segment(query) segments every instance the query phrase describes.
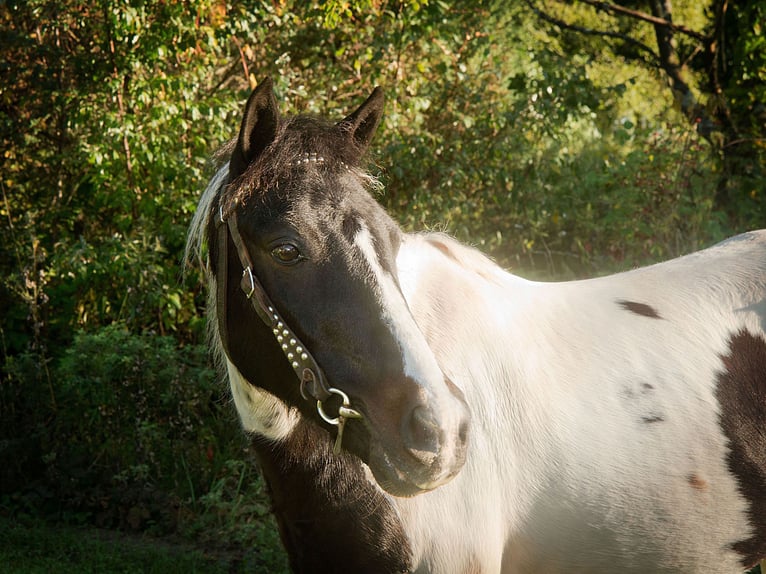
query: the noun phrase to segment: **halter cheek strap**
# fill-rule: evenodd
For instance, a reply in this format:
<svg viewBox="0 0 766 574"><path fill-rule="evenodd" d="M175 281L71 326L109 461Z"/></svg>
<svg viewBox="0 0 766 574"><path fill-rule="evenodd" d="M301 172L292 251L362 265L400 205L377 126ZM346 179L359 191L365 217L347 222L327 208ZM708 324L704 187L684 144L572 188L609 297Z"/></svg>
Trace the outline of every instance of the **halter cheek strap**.
<svg viewBox="0 0 766 574"><path fill-rule="evenodd" d="M350 418L363 418L359 412L351 408L348 396L342 391L328 386L323 371L306 347L281 317L254 273L251 259L238 228L236 213L225 218L221 207L216 221L218 249L218 262L216 276L217 313L220 337L225 351L230 355L226 317L226 279L228 275L228 235L230 235L243 268L243 273L240 284L242 291L251 302L256 313L271 330L283 353L300 381L300 394L306 400L312 398L317 401L317 409L320 415L327 423L338 427L334 451L339 453L345 421ZM322 404L333 395L338 395L342 401L337 418L328 417Z"/></svg>

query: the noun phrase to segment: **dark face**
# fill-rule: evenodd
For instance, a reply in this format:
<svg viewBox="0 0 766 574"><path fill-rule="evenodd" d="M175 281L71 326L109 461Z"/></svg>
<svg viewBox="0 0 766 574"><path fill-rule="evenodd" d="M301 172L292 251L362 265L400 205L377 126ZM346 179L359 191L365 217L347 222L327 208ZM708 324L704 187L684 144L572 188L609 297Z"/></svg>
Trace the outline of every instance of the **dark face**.
<svg viewBox="0 0 766 574"><path fill-rule="evenodd" d="M233 212L255 273L275 307L316 359L330 386L347 393L352 407L364 418L347 422L342 445L369 465L381 487L395 495L410 495L439 486L454 476L464 463L469 415L460 393L445 380L399 289L395 262L401 231L365 189L365 176L353 166L378 123L381 101L375 94L354 114L336 126L299 125L311 133L308 143L294 124L281 125L269 86L260 86L269 92L258 100L258 89L249 102L243 130L256 130L267 125L266 144L251 136L241 137L230 164L229 197L238 200ZM314 401L304 401L299 392L299 382L269 328L258 317L239 286L243 266L230 243L228 251L226 318L229 359L248 381L296 408L305 416L336 432L319 418ZM293 137L303 151L281 171L272 166L286 156ZM215 234L210 235L211 254L219 252ZM333 145L322 148L322 128ZM338 412L329 400L325 409ZM259 119L254 123L247 120L255 114ZM347 138L348 149L340 147Z"/></svg>

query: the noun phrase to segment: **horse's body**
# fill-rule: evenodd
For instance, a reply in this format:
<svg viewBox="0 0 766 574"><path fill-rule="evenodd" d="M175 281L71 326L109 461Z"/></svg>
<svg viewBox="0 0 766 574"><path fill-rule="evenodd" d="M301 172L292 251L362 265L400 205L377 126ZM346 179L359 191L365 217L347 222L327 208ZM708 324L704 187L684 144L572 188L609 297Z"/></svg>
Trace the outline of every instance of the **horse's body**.
<svg viewBox="0 0 766 574"><path fill-rule="evenodd" d="M658 265L593 280L561 283L534 283L504 273L480 255L444 237L411 237L400 250L399 271L403 290L419 324L448 377L463 390L472 409L472 444L465 467L451 483L414 499L397 502L405 522L417 549L425 548L435 572L468 572L464 566L472 555L479 572L738 572L766 555L766 355L766 231L743 235L701 252Z"/></svg>
<svg viewBox="0 0 766 574"><path fill-rule="evenodd" d="M226 199L254 181L252 162L261 161L281 145L283 128L264 96L267 86L250 100L237 147L203 196L190 236L190 244L210 243L210 311L213 343L223 353L234 400L245 428L251 431L293 570L300 572L401 572L470 574L584 572L734 572L746 569L766 553L766 231L746 234L702 252L661 264L608 277L568 283L535 283L507 274L482 255L442 235L403 235L357 186L337 195L357 174L342 161L326 176L323 152L297 162L271 186L291 189L284 179L306 170L315 195L310 202L322 215L305 217L300 195L287 209L291 233L319 238L315 247L299 240L260 240L260 227L245 228L241 241L254 261L254 270L282 315L314 354L331 384L349 393L352 420L332 433L297 392L298 381L275 340L237 286L250 261L222 226L229 210L255 209L246 200L229 204ZM332 301L345 285L317 283L305 296L313 304L300 311L301 300L279 274L310 283L314 275L328 273L329 261L352 261L351 280L361 268L359 286L376 294L369 300L348 290L348 310ZM338 126L366 145L364 118L369 118L370 100ZM282 211L270 203L266 211L245 212L274 236L271 219ZM305 276L293 274L307 264L294 253L296 244L317 267ZM243 135L265 129L269 132L265 145L243 142ZM345 351L354 357L351 366L334 360ZM318 140L314 131L304 151L311 155ZM262 243L279 265L259 256ZM348 451L332 452L335 436ZM245 281L243 288L251 297L255 284ZM339 343L346 328L353 338ZM469 434L464 406L471 411ZM343 242L336 260L332 248Z"/></svg>

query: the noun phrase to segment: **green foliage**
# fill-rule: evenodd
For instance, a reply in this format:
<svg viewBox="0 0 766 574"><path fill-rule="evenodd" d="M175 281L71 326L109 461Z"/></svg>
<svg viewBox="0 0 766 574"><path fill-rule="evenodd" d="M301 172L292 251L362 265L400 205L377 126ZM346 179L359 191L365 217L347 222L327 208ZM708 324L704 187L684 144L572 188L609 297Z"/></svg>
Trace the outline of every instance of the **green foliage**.
<svg viewBox="0 0 766 574"><path fill-rule="evenodd" d="M753 0L731 4L714 0L706 3L692 2L668 2L640 3L629 7L615 3L580 0L573 2L550 0L535 2L528 0L526 4L562 46L580 56L587 55L601 62L614 58L638 67L643 75L656 74L669 84L663 99L672 98L674 106L706 141L709 148L717 157L715 207L727 212L734 224L764 225L766 206L759 191L763 184L766 161L766 110L763 105L766 54L762 26L766 3L762 0Z"/></svg>
<svg viewBox="0 0 766 574"><path fill-rule="evenodd" d="M183 533L206 546L220 546L223 540L233 549L250 548L248 559L270 573L288 572L287 558L281 548L277 527L265 494L262 480L253 466L249 461L239 459L226 461L207 492L194 501L194 519L187 522L182 529Z"/></svg>
<svg viewBox="0 0 766 574"><path fill-rule="evenodd" d="M535 184L544 200L536 203L531 221L543 219L530 248L531 255L543 258L553 275L595 275L615 268L630 268L649 261L665 259L695 250L726 235L724 221L712 212L712 198L715 192L714 182L705 179L706 165L699 157L702 144L691 131L637 133L632 148L618 147L605 142L596 143L574 155L544 160L552 167L534 174Z"/></svg>
<svg viewBox="0 0 766 574"><path fill-rule="evenodd" d="M386 119L375 145L388 193L382 200L407 227L442 226L475 243L498 243L492 253L503 261L529 261L529 244L545 238L510 231L518 226L540 230L547 224L534 213L564 211L541 206L555 201L556 189L540 188L534 175L556 170L588 145L626 156L641 135L679 122L668 105L661 111L661 86L639 68L608 55L594 57L591 46L545 35L525 11L478 2L467 9L436 2L332 2L319 7L298 3L237 3L234 7L218 0L197 0L192 11L183 3L97 3L39 0L2 5L0 20L9 33L5 67L1 65L3 106L0 127L9 144L0 158L3 194L0 263L6 271L0 301L9 311L3 322L7 353L14 354L34 348L42 361L66 348L75 329L95 329L117 320L137 332L172 333L183 341L200 341L203 330L199 314L203 299L195 276L179 283L178 263L185 230L209 172L209 151L235 133L240 105L250 86L266 75L274 76L286 111L343 115L378 83L390 93ZM742 102L756 119L762 89L759 24L751 25L731 62L741 63ZM752 179L741 180L746 189L732 215L737 226L757 225L762 193ZM718 159L700 148L696 166L716 179ZM588 238L594 253L611 249ZM740 19L759 14L756 4L748 13L738 9ZM679 139L669 153L684 153ZM626 118L639 132L624 129ZM760 164L750 162L748 170L757 172Z"/></svg>
<svg viewBox="0 0 766 574"><path fill-rule="evenodd" d="M236 437L226 430L232 419L219 404L220 398L214 374L206 365L205 350L200 347L177 348L175 341L168 337L130 335L124 328L113 326L92 334L78 334L72 346L51 370L51 379L57 382L50 395L34 386L35 375L26 371L35 364L27 356L9 363L2 397L15 407L14 418L3 417L3 436L9 437L2 455L15 454L3 464L4 483L14 480L32 483L38 478L43 480L40 492L29 491L33 496L40 495L39 503L60 505L69 510L98 513L100 523L136 527L143 519L144 509L131 506L135 489L175 489L180 497L188 496L184 483L178 484L183 459L197 470L196 480L205 482L215 470L208 460L207 452L220 453L219 439ZM40 422L33 434L15 434L11 429L28 427L27 416ZM44 465L42 477L34 477L36 459ZM207 420L203 428L194 423L201 419Z"/></svg>
<svg viewBox="0 0 766 574"><path fill-rule="evenodd" d="M0 481L6 494L0 500L0 508L19 516L56 515L70 523L84 523L130 531L148 531L158 534L180 533L202 545L253 548L247 559L271 572L284 571L284 559L262 481L244 444L242 432L226 399L226 392L207 364L207 350L201 346L179 346L171 336L136 335L115 324L90 334L77 333L73 344L51 368L53 391L35 386L35 357L25 355L8 361L0 397L5 416L0 420ZM13 432L22 427L26 433Z"/></svg>
<svg viewBox="0 0 766 574"><path fill-rule="evenodd" d="M38 288L34 301L49 342L59 345L68 343L75 328L94 328L120 319L136 330L178 331L182 338L198 337L199 330L189 316L177 316L183 308L194 310L192 282L179 286L179 255L200 188L204 188L211 142L230 137L238 100L213 88L228 78L216 76L218 62L227 55L217 36L226 33L225 7L214 1L195 2L196 18L191 18L184 3L95 3L39 1L2 4L0 21L11 35L1 72L3 140L10 144L0 158L4 202L1 214L9 225L1 229L0 263L15 270L5 279L0 299L9 305L33 281ZM43 269L44 277L31 277L33 269ZM28 247L30 237L37 246L32 255ZM20 350L14 338L12 351Z"/></svg>

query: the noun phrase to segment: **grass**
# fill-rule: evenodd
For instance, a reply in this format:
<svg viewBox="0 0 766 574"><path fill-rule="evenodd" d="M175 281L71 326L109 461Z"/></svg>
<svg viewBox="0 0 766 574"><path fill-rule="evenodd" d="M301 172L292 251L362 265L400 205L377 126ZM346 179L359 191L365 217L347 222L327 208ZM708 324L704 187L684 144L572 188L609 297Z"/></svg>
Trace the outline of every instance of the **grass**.
<svg viewBox="0 0 766 574"><path fill-rule="evenodd" d="M48 524L41 522L20 523L0 516L0 569L3 574L121 574L152 573L163 574L181 572L188 574L278 574L279 570L273 570L273 564L265 563L257 552L218 552L204 551L185 543L86 528Z"/></svg>
<svg viewBox="0 0 766 574"><path fill-rule="evenodd" d="M53 525L35 521L22 524L0 516L0 571L5 574L169 574L180 572L187 574L288 574L286 565L276 568L270 560L265 561L255 553L210 552L197 549L188 544L80 527ZM756 567L749 574L760 574L760 568Z"/></svg>

